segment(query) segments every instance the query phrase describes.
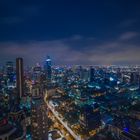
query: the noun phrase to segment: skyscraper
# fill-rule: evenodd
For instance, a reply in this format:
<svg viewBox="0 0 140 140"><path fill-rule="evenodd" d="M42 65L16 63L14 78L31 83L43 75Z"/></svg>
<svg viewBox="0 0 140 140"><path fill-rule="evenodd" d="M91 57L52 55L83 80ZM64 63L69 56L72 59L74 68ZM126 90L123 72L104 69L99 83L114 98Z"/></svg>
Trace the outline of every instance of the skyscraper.
<svg viewBox="0 0 140 140"><path fill-rule="evenodd" d="M13 73L13 62L9 61L6 63L6 70L7 74L9 74Z"/></svg>
<svg viewBox="0 0 140 140"><path fill-rule="evenodd" d="M97 105L95 104L94 106L88 105L84 105L86 106L81 107L81 113L80 111L79 121L82 127L87 130L92 130L98 128L101 124L101 117L99 109Z"/></svg>
<svg viewBox="0 0 140 140"><path fill-rule="evenodd" d="M12 83L13 81L14 73L13 62L9 61L6 63L6 71L7 77L9 82Z"/></svg>
<svg viewBox="0 0 140 140"><path fill-rule="evenodd" d="M51 67L52 63L51 65L51 60L50 56L47 56L47 58L45 62L44 69L45 73L47 77L48 81L51 81L51 76L52 72Z"/></svg>
<svg viewBox="0 0 140 140"><path fill-rule="evenodd" d="M18 99L22 99L21 98L24 94L24 87L23 89L24 84L23 71L23 59L21 58L17 58L16 61L16 80L17 92L18 96L17 94Z"/></svg>
<svg viewBox="0 0 140 140"><path fill-rule="evenodd" d="M90 67L90 82L93 82L94 81L95 69L92 67Z"/></svg>
<svg viewBox="0 0 140 140"><path fill-rule="evenodd" d="M35 67L33 69L33 80L38 81L40 81L40 78L42 73L42 69L39 63L37 63Z"/></svg>

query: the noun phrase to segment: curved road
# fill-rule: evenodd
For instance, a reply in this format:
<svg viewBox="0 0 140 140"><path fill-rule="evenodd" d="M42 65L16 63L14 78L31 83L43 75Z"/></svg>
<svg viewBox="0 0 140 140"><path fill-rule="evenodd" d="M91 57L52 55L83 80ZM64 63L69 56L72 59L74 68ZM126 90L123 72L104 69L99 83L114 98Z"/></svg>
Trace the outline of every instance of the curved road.
<svg viewBox="0 0 140 140"><path fill-rule="evenodd" d="M82 140L80 136L76 135L71 129L71 128L68 127L67 123L63 122L62 118L59 117L58 112L56 112L50 104L46 101L47 95L47 94L46 92L44 99L44 100L48 107L50 109L53 114L59 121L67 130L73 137L75 140Z"/></svg>

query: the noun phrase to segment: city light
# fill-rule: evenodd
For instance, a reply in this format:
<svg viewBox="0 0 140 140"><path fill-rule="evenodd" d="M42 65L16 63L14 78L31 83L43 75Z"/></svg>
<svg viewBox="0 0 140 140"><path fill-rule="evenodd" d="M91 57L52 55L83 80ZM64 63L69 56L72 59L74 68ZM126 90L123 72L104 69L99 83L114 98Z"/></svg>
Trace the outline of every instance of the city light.
<svg viewBox="0 0 140 140"><path fill-rule="evenodd" d="M0 140L140 140L140 0L92 0L88 1L76 0L72 1L60 0L1 0L0 3Z"/></svg>

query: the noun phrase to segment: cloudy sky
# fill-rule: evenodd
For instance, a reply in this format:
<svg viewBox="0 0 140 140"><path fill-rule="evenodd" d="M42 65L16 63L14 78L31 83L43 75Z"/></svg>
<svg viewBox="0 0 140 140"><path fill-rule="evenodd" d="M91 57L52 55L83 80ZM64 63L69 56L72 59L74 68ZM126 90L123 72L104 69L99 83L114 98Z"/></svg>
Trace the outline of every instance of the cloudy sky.
<svg viewBox="0 0 140 140"><path fill-rule="evenodd" d="M8 60L13 60L17 57L23 57L25 61L26 65L31 65L37 62L41 62L42 63L47 55L50 55L52 59L54 64L59 65L68 64L82 64L86 65L103 64L140 64L140 0L0 0L0 64L4 63Z"/></svg>

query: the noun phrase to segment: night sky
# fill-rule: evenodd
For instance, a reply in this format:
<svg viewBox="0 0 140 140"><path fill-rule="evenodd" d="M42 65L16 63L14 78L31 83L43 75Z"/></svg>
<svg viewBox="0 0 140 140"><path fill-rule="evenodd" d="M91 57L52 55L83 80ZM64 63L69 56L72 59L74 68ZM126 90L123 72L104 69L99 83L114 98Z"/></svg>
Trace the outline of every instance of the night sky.
<svg viewBox="0 0 140 140"><path fill-rule="evenodd" d="M26 65L30 65L34 64L38 62L42 63L45 59L47 55L50 55L54 65L61 65L65 64L70 65L90 65L103 64L107 65L114 64L120 65L133 64L140 64L140 0L0 0L0 64L4 63L8 60L13 60L17 57L23 57Z"/></svg>

